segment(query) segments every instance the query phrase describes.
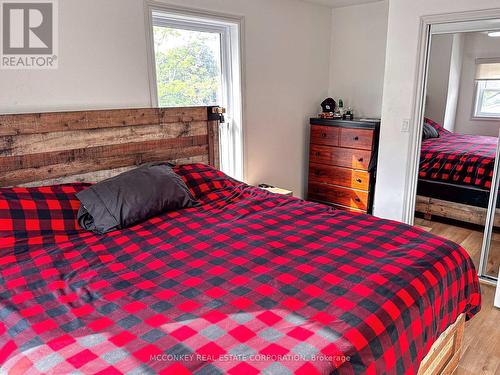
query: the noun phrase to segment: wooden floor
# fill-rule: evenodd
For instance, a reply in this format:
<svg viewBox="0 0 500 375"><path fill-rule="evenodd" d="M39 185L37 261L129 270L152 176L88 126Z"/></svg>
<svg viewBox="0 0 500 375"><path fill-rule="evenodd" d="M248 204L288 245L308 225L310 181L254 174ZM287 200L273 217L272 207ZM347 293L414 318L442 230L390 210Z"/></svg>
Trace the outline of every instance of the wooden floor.
<svg viewBox="0 0 500 375"><path fill-rule="evenodd" d="M464 335L463 354L457 371L454 375L500 375L500 309L494 307L493 302L495 291L495 287L481 283L482 305L482 310L471 321L467 322ZM476 266L479 262L479 258L482 241L482 233L478 230L472 230L447 224L432 222L415 218L415 224L435 234L449 239L460 244L465 249L469 252Z"/></svg>
<svg viewBox="0 0 500 375"><path fill-rule="evenodd" d="M454 375L500 375L500 309L493 307L493 300L495 292L495 287L481 283L482 305L482 309L473 319L466 323L464 335L463 353L458 370Z"/></svg>

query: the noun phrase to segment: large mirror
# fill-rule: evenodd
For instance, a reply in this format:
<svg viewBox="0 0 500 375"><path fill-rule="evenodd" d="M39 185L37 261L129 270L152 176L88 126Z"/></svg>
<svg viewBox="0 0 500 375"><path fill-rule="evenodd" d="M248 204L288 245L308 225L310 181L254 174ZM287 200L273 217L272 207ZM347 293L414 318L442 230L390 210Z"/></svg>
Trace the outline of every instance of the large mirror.
<svg viewBox="0 0 500 375"><path fill-rule="evenodd" d="M426 93L415 214L415 225L460 244L471 256L481 277L493 281L497 278L500 264L500 210L493 209L500 206L500 200L489 199L498 193L498 186L494 187L495 194L489 195L496 181L495 170L500 123L500 22L489 21L483 25L479 23L459 23L433 26L428 57Z"/></svg>

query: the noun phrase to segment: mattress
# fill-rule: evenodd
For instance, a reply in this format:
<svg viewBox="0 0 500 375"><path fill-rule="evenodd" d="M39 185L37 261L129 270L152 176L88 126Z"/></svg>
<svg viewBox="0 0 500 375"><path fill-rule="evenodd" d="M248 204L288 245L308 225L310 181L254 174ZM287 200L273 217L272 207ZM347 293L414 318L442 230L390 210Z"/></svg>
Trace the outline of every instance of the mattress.
<svg viewBox="0 0 500 375"><path fill-rule="evenodd" d="M476 272L468 254L454 243L413 227L367 215L339 211L327 206L276 194L238 182L203 164L176 168L201 204L197 207L163 214L133 227L99 236L76 230L62 236L43 235L38 239L22 235L0 238L0 368L2 373L63 374L74 372L112 374L224 374L365 374L416 374L421 361L440 334L463 312L470 318L480 310L480 292Z"/></svg>
<svg viewBox="0 0 500 375"><path fill-rule="evenodd" d="M439 138L424 139L422 143L419 172L419 178L437 182L442 182L484 189L490 189L493 174L498 137L467 135L447 132L441 133Z"/></svg>

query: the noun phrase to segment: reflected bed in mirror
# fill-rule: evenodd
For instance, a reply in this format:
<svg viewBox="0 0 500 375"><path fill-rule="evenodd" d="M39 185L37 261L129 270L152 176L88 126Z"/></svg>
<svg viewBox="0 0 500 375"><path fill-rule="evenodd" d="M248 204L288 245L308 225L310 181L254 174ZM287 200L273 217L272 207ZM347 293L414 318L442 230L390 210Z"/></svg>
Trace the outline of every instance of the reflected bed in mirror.
<svg viewBox="0 0 500 375"><path fill-rule="evenodd" d="M416 209L416 224L435 234L445 237L459 243L466 248L473 259L476 267L479 267L481 251L483 243L484 226L487 219L488 204L494 171L496 152L498 137L454 133L445 129L439 124L429 119L425 118L424 134L421 149ZM486 274L497 278L500 262L500 254L492 251L485 265ZM493 233L491 239L491 244L496 246L500 244L500 214L496 214L493 219ZM438 137L428 137L429 133L425 128L429 126L436 130ZM497 213L500 213L500 201L497 203Z"/></svg>
<svg viewBox="0 0 500 375"><path fill-rule="evenodd" d="M422 141L419 171L418 195L416 211L423 214L427 217L437 216L484 226L495 161L496 148L498 141L497 137L453 133L445 129L439 124L426 118L424 122L435 129L439 135L437 138L429 138ZM500 226L500 216L497 222Z"/></svg>

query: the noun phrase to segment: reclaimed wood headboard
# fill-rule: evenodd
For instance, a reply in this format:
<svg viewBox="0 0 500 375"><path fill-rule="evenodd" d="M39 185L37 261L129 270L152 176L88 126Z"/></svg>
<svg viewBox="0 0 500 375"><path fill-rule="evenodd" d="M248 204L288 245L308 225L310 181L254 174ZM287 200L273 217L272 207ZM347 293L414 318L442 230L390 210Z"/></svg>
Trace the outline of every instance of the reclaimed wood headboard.
<svg viewBox="0 0 500 375"><path fill-rule="evenodd" d="M185 108L164 108L128 109L0 115L0 186L32 186L79 181L86 182L95 182L108 178L140 164L157 161L171 161L181 164L200 162L219 168L218 115L215 114L217 107L187 107Z"/></svg>

